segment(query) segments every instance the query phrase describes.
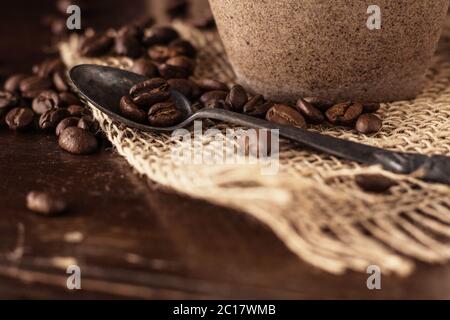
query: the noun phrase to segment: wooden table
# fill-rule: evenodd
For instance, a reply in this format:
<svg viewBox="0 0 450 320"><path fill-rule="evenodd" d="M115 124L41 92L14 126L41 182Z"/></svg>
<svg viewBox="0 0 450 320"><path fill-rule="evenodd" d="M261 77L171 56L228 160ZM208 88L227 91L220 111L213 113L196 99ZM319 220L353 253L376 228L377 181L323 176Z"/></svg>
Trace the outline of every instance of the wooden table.
<svg viewBox="0 0 450 320"><path fill-rule="evenodd" d="M340 277L327 274L300 261L264 226L241 213L182 196L148 183L136 175L124 160L110 149L93 156L79 157L62 152L57 145L54 137L33 133L17 134L1 128L0 136L0 298L167 298L176 299L219 298L329 299L372 298L450 298L450 265L436 266L418 265L417 271L409 278L383 277L381 291L369 291L366 286L367 275L352 273ZM0 75L15 70L26 70L42 57L39 45L49 40L46 32L35 32L41 14L48 9L50 1L41 1L17 20L21 0L10 4L1 3L0 36ZM42 218L25 209L24 197L32 189L58 191L63 193L69 201L72 209L66 215L55 218ZM69 263L80 265L82 273L82 290L70 291L66 288L66 267ZM10 24L20 26L16 32L11 31ZM30 47L30 37L37 46Z"/></svg>

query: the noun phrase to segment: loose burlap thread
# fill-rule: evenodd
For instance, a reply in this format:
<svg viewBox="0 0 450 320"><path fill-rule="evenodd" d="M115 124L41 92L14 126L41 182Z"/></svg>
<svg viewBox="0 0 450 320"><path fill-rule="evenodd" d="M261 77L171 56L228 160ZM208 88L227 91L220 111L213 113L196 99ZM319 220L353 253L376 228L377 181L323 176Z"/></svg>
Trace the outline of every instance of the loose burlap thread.
<svg viewBox="0 0 450 320"><path fill-rule="evenodd" d="M236 209L252 216L269 227L290 250L303 260L323 270L336 274L351 270L365 272L368 266L377 264L385 274L394 273L405 277L412 272L416 261L431 263L444 263L450 260L450 186L425 183L409 176L391 174L376 166L368 167L302 148L294 143L282 141L279 154L279 173L273 176L261 174L261 164L199 165L173 162L172 151L181 144L168 134L138 131L124 126L92 107L93 114L104 132L119 153L142 175L158 183L193 197ZM311 128L325 134L398 151L450 155L450 24L448 21L437 53L427 77L428 83L422 94L414 100L383 104L379 113L384 121L382 131L372 136L361 135L349 129L324 125ZM216 78L231 84L235 78L216 32L201 32L179 23L174 23L176 29L199 48L199 61L195 76ZM95 63L129 69L134 62L126 58L106 57L99 59L88 59L77 56L77 37L61 45L61 55L69 67L83 63ZM379 173L391 178L398 183L385 195L365 193L355 184L354 176L361 173ZM215 148L210 136L193 141L187 146L191 150L200 145L206 148ZM226 130L230 125L216 123L209 126L220 131L219 135L226 141Z"/></svg>

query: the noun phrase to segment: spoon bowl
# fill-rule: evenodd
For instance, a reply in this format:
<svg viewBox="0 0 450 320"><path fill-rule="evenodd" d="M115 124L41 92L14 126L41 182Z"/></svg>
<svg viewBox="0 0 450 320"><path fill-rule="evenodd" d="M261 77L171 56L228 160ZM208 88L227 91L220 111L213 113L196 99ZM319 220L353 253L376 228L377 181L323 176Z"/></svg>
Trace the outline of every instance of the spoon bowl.
<svg viewBox="0 0 450 320"><path fill-rule="evenodd" d="M130 127L146 131L172 131L187 126L191 121L189 119L193 114L190 102L183 95L176 91L171 90L172 99L183 115L183 121L174 127L154 127L135 122L122 116L120 110L120 100L123 96L128 95L131 88L135 85L148 79L148 78L128 71L110 67L97 65L84 64L73 67L69 73L70 78L79 91L82 97L98 109L114 119Z"/></svg>

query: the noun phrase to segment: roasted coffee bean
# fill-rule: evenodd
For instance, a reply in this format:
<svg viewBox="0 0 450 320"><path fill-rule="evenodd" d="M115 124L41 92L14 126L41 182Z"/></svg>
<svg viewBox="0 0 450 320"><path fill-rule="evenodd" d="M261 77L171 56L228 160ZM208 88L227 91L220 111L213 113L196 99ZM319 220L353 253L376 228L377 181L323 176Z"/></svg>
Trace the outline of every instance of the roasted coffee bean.
<svg viewBox="0 0 450 320"><path fill-rule="evenodd" d="M45 78L37 76L31 76L26 78L20 82L20 89L24 96L31 97L30 95L26 95L27 93L36 92L47 90L51 88L52 86L52 82L47 78Z"/></svg>
<svg viewBox="0 0 450 320"><path fill-rule="evenodd" d="M60 122L59 123L56 128L56 136L59 136L63 130L64 130L69 127L77 127L79 122L80 118L76 117L69 117L64 119Z"/></svg>
<svg viewBox="0 0 450 320"><path fill-rule="evenodd" d="M159 78L155 78L143 82L136 85L131 88L130 93L132 99L134 103L143 108L148 108L154 104L159 102L163 102L169 99L171 95L170 92L170 88L166 80Z"/></svg>
<svg viewBox="0 0 450 320"><path fill-rule="evenodd" d="M17 74L10 76L5 82L4 86L4 90L12 92L19 92L20 90L20 84L22 81L31 76L24 74Z"/></svg>
<svg viewBox="0 0 450 320"><path fill-rule="evenodd" d="M67 111L69 112L71 116L76 117L80 117L86 114L87 112L85 108L79 105L69 105L71 106L67 107Z"/></svg>
<svg viewBox="0 0 450 320"><path fill-rule="evenodd" d="M152 90L157 89L168 86L167 80L166 80L162 78L153 78L139 83L135 85L131 88L129 93L132 97L138 95L142 93L151 91Z"/></svg>
<svg viewBox="0 0 450 320"><path fill-rule="evenodd" d="M195 64L193 60L187 57L183 56L177 56L167 60L166 63L170 65L175 66L186 69L188 73L192 73L195 67Z"/></svg>
<svg viewBox="0 0 450 320"><path fill-rule="evenodd" d="M40 77L47 78L53 75L53 73L57 72L58 71L63 71L65 68L64 64L60 58L55 58L53 59L48 59L43 62L39 64L34 66L32 71L38 76Z"/></svg>
<svg viewBox="0 0 450 320"><path fill-rule="evenodd" d="M167 81L170 86L170 88L179 92L189 99L191 100L198 97L200 93L200 89L198 88L197 84L190 80L186 79L171 79Z"/></svg>
<svg viewBox="0 0 450 320"><path fill-rule="evenodd" d="M18 95L16 93L7 91L0 91L0 109L1 109L5 110L18 105L20 99Z"/></svg>
<svg viewBox="0 0 450 320"><path fill-rule="evenodd" d="M140 58L134 62L133 66L131 70L132 72L151 78L157 77L159 76L159 72L156 66L149 59L145 58Z"/></svg>
<svg viewBox="0 0 450 320"><path fill-rule="evenodd" d="M298 111L291 107L283 104L275 104L267 113L266 118L268 121L279 124L286 125L294 126L300 128L306 128L306 122L304 118Z"/></svg>
<svg viewBox="0 0 450 320"><path fill-rule="evenodd" d="M273 108L274 103L269 101L267 102L266 103L262 95L257 95L253 97L252 97L246 104L243 109L244 113L255 117L261 118L265 118L268 111L272 106Z"/></svg>
<svg viewBox="0 0 450 320"><path fill-rule="evenodd" d="M354 124L363 111L363 106L359 103L348 102L344 102L336 105L328 109L326 113L326 116L330 123L338 125L344 125L346 126Z"/></svg>
<svg viewBox="0 0 450 320"><path fill-rule="evenodd" d="M55 196L48 193L42 192L32 191L27 194L26 200L27 208L32 211L45 216L52 216L60 214L67 210L67 203L61 198Z"/></svg>
<svg viewBox="0 0 450 320"><path fill-rule="evenodd" d="M66 81L66 77L64 72L62 71L58 71L53 74L53 84L56 89L60 92L65 92L70 90L69 86Z"/></svg>
<svg viewBox="0 0 450 320"><path fill-rule="evenodd" d="M166 79L179 78L187 78L192 74L191 70L184 67L176 66L168 64L165 63L158 66L158 69L161 76Z"/></svg>
<svg viewBox="0 0 450 320"><path fill-rule="evenodd" d="M47 131L48 132L54 131L59 123L64 119L70 116L70 114L66 109L58 108L56 109L52 109L46 112L40 116L39 123L39 127L43 130Z"/></svg>
<svg viewBox="0 0 450 320"><path fill-rule="evenodd" d="M224 83L217 80L211 79L205 79L207 78L203 79L196 80L197 85L204 91L206 92L211 91L229 91L229 90L228 86Z"/></svg>
<svg viewBox="0 0 450 320"><path fill-rule="evenodd" d="M176 39L170 43L168 47L172 53L176 55L177 56L185 56L191 58L195 58L197 54L197 50L189 41L182 39Z"/></svg>
<svg viewBox="0 0 450 320"><path fill-rule="evenodd" d="M13 130L23 130L28 128L32 125L34 117L34 114L32 110L27 108L15 108L11 110L10 110L6 116L5 121L9 128Z"/></svg>
<svg viewBox="0 0 450 320"><path fill-rule="evenodd" d="M158 103L152 106L149 111L148 115L148 119L151 125L157 127L168 127L176 125L181 122L183 118L183 114L177 108L173 102L164 102L162 103Z"/></svg>
<svg viewBox="0 0 450 320"><path fill-rule="evenodd" d="M363 106L363 112L366 113L374 113L378 111L380 109L381 105L380 103L374 102L365 102L360 104L364 105Z"/></svg>
<svg viewBox="0 0 450 320"><path fill-rule="evenodd" d="M40 115L54 108L60 107L59 106L60 100L58 95L56 92L49 90L45 90L47 91L43 91L33 100L32 104L32 108L35 113Z"/></svg>
<svg viewBox="0 0 450 320"><path fill-rule="evenodd" d="M316 97L306 97L302 99L311 104L318 109L324 112L326 111L334 105L333 101L324 98Z"/></svg>
<svg viewBox="0 0 450 320"><path fill-rule="evenodd" d="M376 133L380 130L382 126L382 122L380 118L374 114L366 113L367 114L362 114L358 119L356 123L356 130L361 133L365 134L369 134Z"/></svg>
<svg viewBox="0 0 450 320"><path fill-rule="evenodd" d="M106 34L95 34L90 36L84 37L81 42L79 51L82 56L89 57L96 57L104 55L108 53L111 49L114 43L113 38Z"/></svg>
<svg viewBox="0 0 450 320"><path fill-rule="evenodd" d="M157 63L163 63L167 61L169 59L174 56L174 52L167 47L165 46L154 46L147 50L147 53L149 57L149 58Z"/></svg>
<svg viewBox="0 0 450 320"><path fill-rule="evenodd" d="M67 19L63 17L55 17L50 21L49 22L49 26L52 34L56 36L62 36L67 34L68 33L67 24Z"/></svg>
<svg viewBox="0 0 450 320"><path fill-rule="evenodd" d="M355 181L359 187L363 190L367 192L378 193L386 193L389 189L397 184L395 181L385 176L378 174L360 174L355 177Z"/></svg>
<svg viewBox="0 0 450 320"><path fill-rule="evenodd" d="M127 26L119 30L116 36L115 41L115 53L119 55L134 58L141 56L142 52L140 41L138 39L139 34L138 30L134 27Z"/></svg>
<svg viewBox="0 0 450 320"><path fill-rule="evenodd" d="M166 0L165 9L166 14L171 18L174 19L174 18L186 15L188 10L189 5L189 1L187 0Z"/></svg>
<svg viewBox="0 0 450 320"><path fill-rule="evenodd" d="M58 138L59 145L62 149L72 154L81 155L91 154L97 151L98 147L98 142L95 136L91 133L78 127L68 127L60 133L59 140Z"/></svg>
<svg viewBox="0 0 450 320"><path fill-rule="evenodd" d="M248 102L248 96L246 91L243 87L239 85L234 85L231 89L226 99L226 102L230 105L231 105L233 111L238 112L242 112L243 110L244 105Z"/></svg>
<svg viewBox="0 0 450 320"><path fill-rule="evenodd" d="M60 94L59 92L60 106L63 107L67 107L73 105L79 105L80 103L80 101L77 96L72 93L68 92L61 92Z"/></svg>
<svg viewBox="0 0 450 320"><path fill-rule="evenodd" d="M212 91L210 91L203 94L200 98L200 102L206 107L208 103L212 102L213 101L225 101L228 95L228 92L224 91L216 90Z"/></svg>
<svg viewBox="0 0 450 320"><path fill-rule="evenodd" d="M78 127L85 130L95 134L97 133L99 129L99 125L97 121L90 116L82 116L78 123Z"/></svg>
<svg viewBox="0 0 450 320"><path fill-rule="evenodd" d="M130 97L126 96L123 96L120 102L120 110L122 115L131 120L140 123L146 122L145 121L147 117L147 113L136 105Z"/></svg>
<svg viewBox="0 0 450 320"><path fill-rule="evenodd" d="M213 14L208 14L210 15L205 15L193 17L188 20L188 23L194 27L197 28L202 29L213 28L215 25L215 21L213 16L211 15Z"/></svg>
<svg viewBox="0 0 450 320"><path fill-rule="evenodd" d="M146 46L152 46L156 45L167 44L174 40L175 39L179 38L179 35L177 31L170 27L155 27L150 30L146 30L143 41Z"/></svg>
<svg viewBox="0 0 450 320"><path fill-rule="evenodd" d="M229 104L223 100L209 100L204 104L204 108L211 109L221 109L230 110L232 109L230 104Z"/></svg>
<svg viewBox="0 0 450 320"><path fill-rule="evenodd" d="M325 117L321 111L315 107L310 103L301 98L297 101L296 107L299 112L305 117L307 121L313 124L320 124L324 122L325 121Z"/></svg>

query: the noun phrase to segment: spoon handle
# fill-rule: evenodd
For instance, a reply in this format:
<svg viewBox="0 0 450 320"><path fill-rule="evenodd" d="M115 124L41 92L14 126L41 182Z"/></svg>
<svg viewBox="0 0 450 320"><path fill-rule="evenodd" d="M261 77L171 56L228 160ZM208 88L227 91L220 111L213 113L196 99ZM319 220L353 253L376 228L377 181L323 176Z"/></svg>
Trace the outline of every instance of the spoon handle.
<svg viewBox="0 0 450 320"><path fill-rule="evenodd" d="M321 134L303 129L277 124L261 119L221 109L203 109L195 114L195 119L213 119L241 126L258 129L278 130L280 136L302 144L304 146L341 158L365 164L374 165L379 164L385 169L396 173L407 174L411 174L416 177L425 181L441 183L450 185L450 157L437 155L433 156L428 156L415 153L408 153L396 152L366 145Z"/></svg>

